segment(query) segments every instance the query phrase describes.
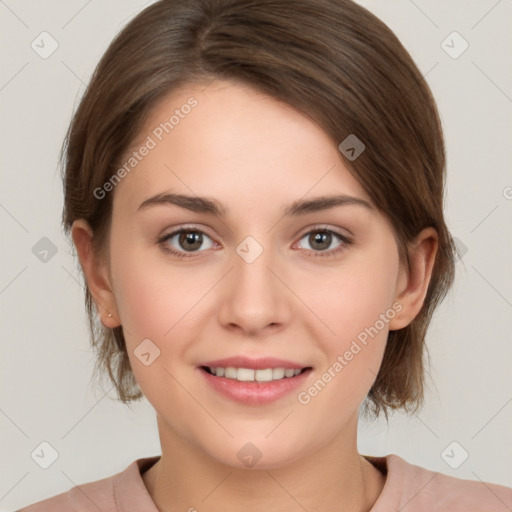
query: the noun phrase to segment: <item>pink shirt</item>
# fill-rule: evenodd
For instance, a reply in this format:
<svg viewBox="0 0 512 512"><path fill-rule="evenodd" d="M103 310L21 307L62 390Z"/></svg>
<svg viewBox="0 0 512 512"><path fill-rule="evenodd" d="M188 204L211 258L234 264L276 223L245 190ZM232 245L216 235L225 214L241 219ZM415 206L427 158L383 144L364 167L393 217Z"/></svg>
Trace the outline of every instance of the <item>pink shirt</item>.
<svg viewBox="0 0 512 512"><path fill-rule="evenodd" d="M508 512L512 511L512 488L500 485L456 478L432 471L409 463L397 455L391 454L384 457L364 456L387 477L382 492L370 512L389 512L393 511L414 512ZM124 471L103 479L83 484L68 491L18 510L18 512L105 512L159 512L145 487L141 474L155 463L161 456L154 456L135 460Z"/></svg>

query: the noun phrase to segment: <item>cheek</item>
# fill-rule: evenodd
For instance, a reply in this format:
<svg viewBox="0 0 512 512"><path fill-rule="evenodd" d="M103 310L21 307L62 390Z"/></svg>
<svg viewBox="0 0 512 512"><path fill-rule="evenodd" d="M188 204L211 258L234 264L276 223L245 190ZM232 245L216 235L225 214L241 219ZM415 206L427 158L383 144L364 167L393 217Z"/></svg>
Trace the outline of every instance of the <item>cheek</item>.
<svg viewBox="0 0 512 512"><path fill-rule="evenodd" d="M368 327L372 326L392 307L398 270L398 254L390 250L387 255L383 256L376 253L358 254L337 269L331 270L322 279L312 279L309 283L308 301L312 310L319 313L318 315L328 327L335 345L340 349L349 340L355 338ZM382 327L379 321L378 326ZM324 329L324 333L329 332Z"/></svg>
<svg viewBox="0 0 512 512"><path fill-rule="evenodd" d="M317 334L317 339L322 340L322 350L326 357L318 373L319 381L315 389L305 390L304 402L314 399L318 407L328 408L334 405L348 410L356 408L366 395L378 373L384 352L390 323L396 312L393 306L395 287L398 270L398 254L390 244L388 252L382 250L374 253L359 254L330 275L329 280L320 280L326 284L316 288L317 293L308 295L311 299L311 309L318 312L323 324ZM323 393L324 387L329 389Z"/></svg>
<svg viewBox="0 0 512 512"><path fill-rule="evenodd" d="M205 291L213 287L217 278L211 275L211 269L188 271L178 270L165 263L165 258L158 256L153 261L149 261L147 250L132 248L122 254L113 247L111 260L118 262L113 269L117 307L123 327L127 349L135 376L145 394L167 378L162 367L173 373L190 358L188 349L195 339L194 333L201 329L201 323L209 316L201 314L207 301L203 299ZM154 365L144 366L137 357L144 346L148 346L152 357L153 353L158 355ZM140 345L146 339L151 340L152 344Z"/></svg>
<svg viewBox="0 0 512 512"><path fill-rule="evenodd" d="M213 280L207 269L184 270L168 263L164 254L156 247L147 248L143 242L130 244L123 243L123 239L135 238L132 233L120 234L112 242L113 279L116 284L115 292L119 315L127 331L139 337L164 340L172 335L174 330L179 329L183 320L187 321L187 316L193 312L193 308L208 288L213 285Z"/></svg>
<svg viewBox="0 0 512 512"><path fill-rule="evenodd" d="M201 294L191 282L191 277L175 272L173 276L166 276L162 268L145 264L141 266L135 257L126 258L118 266L118 277L116 293L118 300L118 311L122 322L126 345L133 373L144 395L157 410L163 407L169 390L174 387L171 375L177 374L186 357L187 337L185 333L191 333L194 326L193 306Z"/></svg>

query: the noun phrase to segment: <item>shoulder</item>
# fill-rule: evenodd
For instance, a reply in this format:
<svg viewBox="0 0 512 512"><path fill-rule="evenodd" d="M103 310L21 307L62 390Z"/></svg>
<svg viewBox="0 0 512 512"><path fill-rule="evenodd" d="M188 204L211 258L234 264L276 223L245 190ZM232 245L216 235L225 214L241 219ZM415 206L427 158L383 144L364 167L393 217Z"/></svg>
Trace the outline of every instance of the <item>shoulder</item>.
<svg viewBox="0 0 512 512"><path fill-rule="evenodd" d="M391 454L383 458L377 458L367 457L371 461L384 464L387 471L387 477L383 490L372 511L390 510L391 504L399 509L406 508L407 512L456 512L461 511L495 512L512 510L512 488L478 480L467 480L454 477L427 469L410 463L395 454Z"/></svg>
<svg viewBox="0 0 512 512"><path fill-rule="evenodd" d="M62 493L27 506L16 512L46 512L50 510L53 512L73 512L77 511L85 512L103 510L115 510L113 488L117 474L103 479L75 486L69 490Z"/></svg>
<svg viewBox="0 0 512 512"><path fill-rule="evenodd" d="M99 480L78 485L65 492L21 508L17 512L75 512L97 512L101 510L112 512L124 509L125 502L140 505L147 510L152 512L151 504L153 505L142 480L141 472L152 465L160 457L149 457L135 460L121 472Z"/></svg>

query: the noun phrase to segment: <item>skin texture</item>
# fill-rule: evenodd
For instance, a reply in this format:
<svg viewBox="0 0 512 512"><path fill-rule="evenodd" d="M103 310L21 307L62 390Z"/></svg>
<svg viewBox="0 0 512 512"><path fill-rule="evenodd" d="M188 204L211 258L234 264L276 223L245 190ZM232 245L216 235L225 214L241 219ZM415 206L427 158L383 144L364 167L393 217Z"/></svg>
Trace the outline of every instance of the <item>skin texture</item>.
<svg viewBox="0 0 512 512"><path fill-rule="evenodd" d="M100 260L91 249L92 230L83 219L75 221L72 233L79 257L105 327L123 325L132 367L143 393L156 410L163 458L142 476L160 511L189 510L228 511L237 510L369 510L382 490L386 478L357 452L357 425L359 408L375 379L383 357L388 331L406 326L419 311L424 299L437 247L436 231L427 227L410 247L411 270L401 267L392 225L374 206L346 205L295 217L282 215L283 208L296 200L343 193L374 204L344 164L337 147L319 127L298 111L245 85L216 80L208 86L188 83L156 105L140 134L140 142L192 96L198 103L115 188L108 258ZM268 405L240 404L218 394L207 385L197 366L209 360L239 355L291 359L313 368L301 390L307 389L345 352L360 333L396 304L401 309L307 405L300 404L295 391ZM225 217L193 212L174 205L153 206L138 212L139 205L150 196L167 191L214 198L228 210ZM156 240L181 227L192 227L205 233L202 243L192 257L180 259L165 252ZM237 246L249 235L264 249L261 255L250 265L236 253ZM160 357L145 367L133 353L143 339L150 339L160 350ZM333 235L323 251L308 232L328 227L351 239L348 245ZM248 469L236 455L250 441L263 455L256 465ZM186 254L178 235L164 243ZM315 257L328 251L332 256Z"/></svg>

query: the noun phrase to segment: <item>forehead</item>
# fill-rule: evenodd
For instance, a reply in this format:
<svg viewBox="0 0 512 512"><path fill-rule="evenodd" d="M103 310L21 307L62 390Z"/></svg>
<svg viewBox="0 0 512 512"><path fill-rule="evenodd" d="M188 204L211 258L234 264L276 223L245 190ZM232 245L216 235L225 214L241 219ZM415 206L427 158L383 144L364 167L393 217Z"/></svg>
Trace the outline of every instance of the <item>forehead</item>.
<svg viewBox="0 0 512 512"><path fill-rule="evenodd" d="M318 125L292 107L245 85L226 81L215 81L209 84L187 84L167 95L154 106L124 160L134 165L115 189L116 200L137 208L147 197L169 191L191 195L215 197L224 204L232 203L244 208L281 206L308 195L344 194L358 197L370 203L370 199L363 188L346 167L336 145Z"/></svg>

